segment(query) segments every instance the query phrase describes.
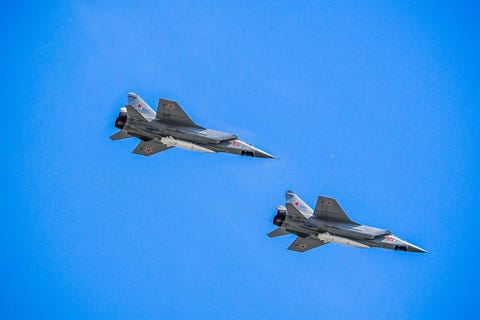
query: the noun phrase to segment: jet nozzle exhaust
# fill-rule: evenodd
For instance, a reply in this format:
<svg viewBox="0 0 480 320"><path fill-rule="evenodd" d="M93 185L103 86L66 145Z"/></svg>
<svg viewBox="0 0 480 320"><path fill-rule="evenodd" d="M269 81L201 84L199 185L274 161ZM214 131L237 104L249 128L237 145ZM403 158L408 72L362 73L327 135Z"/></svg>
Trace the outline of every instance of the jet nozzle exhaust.
<svg viewBox="0 0 480 320"><path fill-rule="evenodd" d="M286 209L283 207L279 207L277 210L277 214L275 215L273 220L273 224L278 226L282 226L284 219L285 221L286 215Z"/></svg>
<svg viewBox="0 0 480 320"><path fill-rule="evenodd" d="M125 112L120 112L115 122L115 127L119 129L123 129L124 126L127 121L127 113Z"/></svg>

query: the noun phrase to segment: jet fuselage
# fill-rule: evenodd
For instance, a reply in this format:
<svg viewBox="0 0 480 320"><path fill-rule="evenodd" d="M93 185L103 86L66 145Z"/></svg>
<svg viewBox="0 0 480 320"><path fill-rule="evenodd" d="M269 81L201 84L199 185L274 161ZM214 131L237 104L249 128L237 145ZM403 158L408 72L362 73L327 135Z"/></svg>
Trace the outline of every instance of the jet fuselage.
<svg viewBox="0 0 480 320"><path fill-rule="evenodd" d="M287 192L287 200L292 203L287 203L287 207L280 206L273 220L273 223L284 230L283 234L291 233L306 239L315 239L327 243L331 242L351 246L363 248L377 247L387 249L415 252L424 252L426 251L393 235L390 231L373 227L362 225L352 221L336 221L333 219L322 219L321 216L329 216L327 215L317 214L305 204L298 212L293 203L298 206L300 200L295 194ZM331 204L334 199L322 201ZM306 216L299 214L303 209Z"/></svg>
<svg viewBox="0 0 480 320"><path fill-rule="evenodd" d="M190 150L205 152L223 152L247 156L263 158L274 158L273 156L238 139L236 135L228 133L204 128L193 123L189 118L183 122L174 117L165 117L157 118L154 113L143 112L141 116L131 116L126 107L120 109L120 113L115 122L115 126L124 132L126 137L131 136L136 137L144 141L154 141L168 148L173 147L177 147ZM148 105L135 94L129 93L129 103L140 106L140 110L145 110L141 107L147 107L151 110ZM182 109L172 100L168 108L177 109ZM152 150L152 147L145 147L144 150ZM139 153L145 155L150 155L150 152Z"/></svg>

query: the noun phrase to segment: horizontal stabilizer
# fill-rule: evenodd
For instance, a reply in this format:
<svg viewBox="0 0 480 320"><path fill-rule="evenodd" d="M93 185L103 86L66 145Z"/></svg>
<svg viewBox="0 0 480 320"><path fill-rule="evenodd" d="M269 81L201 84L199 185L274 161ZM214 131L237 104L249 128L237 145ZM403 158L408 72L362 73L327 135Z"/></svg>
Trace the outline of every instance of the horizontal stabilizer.
<svg viewBox="0 0 480 320"><path fill-rule="evenodd" d="M157 153L164 151L172 147L170 147L163 144L154 140L149 140L151 141L141 141L133 151L133 153L145 156L150 156Z"/></svg>
<svg viewBox="0 0 480 320"><path fill-rule="evenodd" d="M306 238L301 237L297 237L293 243L288 247L288 251L289 250L300 252L304 252L310 250L328 243L328 242L321 241L313 237L310 236Z"/></svg>
<svg viewBox="0 0 480 320"><path fill-rule="evenodd" d="M118 131L118 132L114 134L111 136L110 137L111 140L119 140L133 137L131 135L124 131Z"/></svg>
<svg viewBox="0 0 480 320"><path fill-rule="evenodd" d="M272 238L272 237L276 237L285 235L290 234L289 232L282 228L278 228L268 233L268 236Z"/></svg>

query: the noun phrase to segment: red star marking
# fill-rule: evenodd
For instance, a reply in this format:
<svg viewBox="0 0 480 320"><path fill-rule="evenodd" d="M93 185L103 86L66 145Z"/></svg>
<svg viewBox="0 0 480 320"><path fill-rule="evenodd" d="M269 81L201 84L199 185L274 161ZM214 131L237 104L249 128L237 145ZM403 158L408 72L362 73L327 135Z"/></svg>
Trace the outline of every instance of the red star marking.
<svg viewBox="0 0 480 320"><path fill-rule="evenodd" d="M301 245L300 247L301 249L305 249L307 247L305 245Z"/></svg>
<svg viewBox="0 0 480 320"><path fill-rule="evenodd" d="M144 150L148 153L151 153L152 152L151 148L148 147Z"/></svg>
<svg viewBox="0 0 480 320"><path fill-rule="evenodd" d="M295 202L294 205L297 206L300 204L297 202Z"/></svg>
<svg viewBox="0 0 480 320"><path fill-rule="evenodd" d="M140 103L136 106L139 108L142 108L142 105Z"/></svg>
<svg viewBox="0 0 480 320"><path fill-rule="evenodd" d="M327 202L326 200L326 205L330 206L331 204L332 206L332 201L328 200Z"/></svg>
<svg viewBox="0 0 480 320"><path fill-rule="evenodd" d="M168 105L167 108L172 109L175 107L172 105Z"/></svg>

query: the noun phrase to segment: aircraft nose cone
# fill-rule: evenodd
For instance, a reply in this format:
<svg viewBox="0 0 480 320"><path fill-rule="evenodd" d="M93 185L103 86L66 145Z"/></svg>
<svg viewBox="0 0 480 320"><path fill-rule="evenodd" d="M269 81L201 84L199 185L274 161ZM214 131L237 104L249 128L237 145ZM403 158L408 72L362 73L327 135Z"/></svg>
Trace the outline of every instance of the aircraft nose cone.
<svg viewBox="0 0 480 320"><path fill-rule="evenodd" d="M268 153L258 149L256 149L255 152L255 157L262 158L270 158L275 159L277 158L272 155Z"/></svg>
<svg viewBox="0 0 480 320"><path fill-rule="evenodd" d="M410 244L409 244L407 249L409 249L406 251L411 252L424 253L428 253L427 251L417 246Z"/></svg>

